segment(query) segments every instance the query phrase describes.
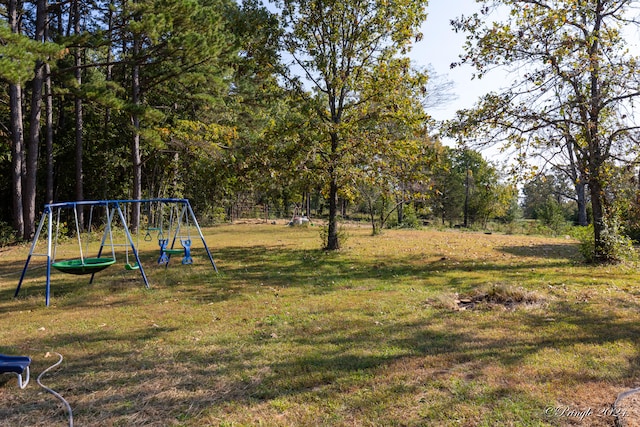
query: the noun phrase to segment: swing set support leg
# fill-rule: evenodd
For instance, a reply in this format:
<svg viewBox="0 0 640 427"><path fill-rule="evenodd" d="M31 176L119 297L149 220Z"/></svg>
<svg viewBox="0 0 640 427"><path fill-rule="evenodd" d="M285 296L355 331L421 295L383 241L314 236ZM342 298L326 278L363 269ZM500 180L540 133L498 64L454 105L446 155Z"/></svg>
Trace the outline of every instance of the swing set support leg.
<svg viewBox="0 0 640 427"><path fill-rule="evenodd" d="M127 240L135 258L139 268L145 288L150 289L149 285L149 281L140 261L140 257L138 254L138 249L133 242L133 237L131 237L131 233L127 224L127 220L126 222L119 203L116 203L116 207L118 210L118 216L120 216L120 221L122 221L124 232L127 236ZM138 234L140 231L138 229Z"/></svg>
<svg viewBox="0 0 640 427"><path fill-rule="evenodd" d="M52 228L53 218L52 211L53 210L49 209L48 222L48 239L46 276L46 293L45 304L47 308L50 303L51 272L52 256ZM58 228L56 228L56 233L58 232ZM39 236L40 231L39 229L38 234ZM34 240L34 246L36 241Z"/></svg>
<svg viewBox="0 0 640 427"><path fill-rule="evenodd" d="M119 203L116 203L116 207L126 235L127 239L132 250L138 266L146 288L150 289L147 277L139 257L138 251L134 243L128 226L125 220L124 215L121 208Z"/></svg>
<svg viewBox="0 0 640 427"><path fill-rule="evenodd" d="M46 285L46 305L49 306L50 286L51 252L52 214L52 210L48 207L43 213L38 227L33 239L30 251L21 274L16 290L14 294L14 299L18 296L21 286L26 275L27 270L43 227L46 220L48 219L48 243L47 262Z"/></svg>
<svg viewBox="0 0 640 427"><path fill-rule="evenodd" d="M191 206L189 201L185 199L185 203L194 224L198 232L207 254L210 261L213 267L215 272L218 273L218 270L210 251L197 220Z"/></svg>

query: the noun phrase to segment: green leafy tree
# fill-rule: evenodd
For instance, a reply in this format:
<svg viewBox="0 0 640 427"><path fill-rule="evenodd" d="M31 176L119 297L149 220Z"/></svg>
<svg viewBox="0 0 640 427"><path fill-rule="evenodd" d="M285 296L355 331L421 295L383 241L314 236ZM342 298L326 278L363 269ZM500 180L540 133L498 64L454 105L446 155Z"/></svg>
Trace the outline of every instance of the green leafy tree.
<svg viewBox="0 0 640 427"><path fill-rule="evenodd" d="M8 125L5 133L19 142L10 145L17 155L0 153L4 161L13 160L16 187L2 191L17 198L10 214L23 219L22 186L25 182L26 156L38 151L25 149L25 139L38 134L42 120L33 113L40 97L36 85L46 94L46 139L56 144L47 142L47 200L81 198L139 198L145 189L150 196L188 195L200 207L222 194L230 198L249 187L283 193L283 187L291 183L288 177L275 187L263 172L265 159L278 158L269 164L270 170L281 176L291 169L286 161L300 140L280 119L297 119L303 115L280 85L274 73L279 67L279 24L276 17L254 0L241 5L225 0L100 0L88 2L70 1L43 8L47 11L44 40L56 40L59 46L41 42L42 1L22 2L13 0L7 4L7 24L0 22L0 78L12 89L0 113ZM55 72L49 73L46 61L59 56L61 51L73 53L52 64ZM41 184L43 168L38 167L37 173L26 174ZM33 78L37 63L45 75L36 83ZM39 35L37 41L28 39L20 33ZM137 223L134 212L130 221Z"/></svg>
<svg viewBox="0 0 640 427"><path fill-rule="evenodd" d="M464 181L456 174L452 172L453 160L456 151L444 146L437 158L438 160L435 165L431 182L433 189L433 195L431 199L431 210L434 215L441 220L442 226L447 223L451 226L462 217L464 196L465 192Z"/></svg>
<svg viewBox="0 0 640 427"><path fill-rule="evenodd" d="M122 82L123 87L129 87L128 106L126 110L130 118L130 141L132 172L132 198L137 199L142 197L143 152L154 152L153 147L162 148L167 123L171 124L180 118L199 122L203 125L187 126L181 130L192 128L196 134L211 124L207 116L185 117L184 113L203 110L197 108L201 103L192 104L202 93L211 90L211 76L218 77L224 74L223 64L228 64L228 59L235 46L231 34L225 28L224 13L229 4L223 2L216 4L204 1L168 0L141 0L132 2L122 1L118 15L121 22L119 40L124 48L120 62L122 75L130 77L129 81ZM139 212L132 212L132 224L138 223ZM177 153L175 146L168 150ZM147 143L146 151L143 142ZM176 182L170 178L168 182Z"/></svg>
<svg viewBox="0 0 640 427"><path fill-rule="evenodd" d="M432 204L432 211L441 219L443 224L447 221L451 224L462 219L462 225L467 226L480 222L483 226L491 218L506 216L515 193L512 187L501 183L499 171L490 163L485 160L479 152L463 147L458 149L445 148L444 152L439 158L439 166L433 174L434 193Z"/></svg>
<svg viewBox="0 0 640 427"><path fill-rule="evenodd" d="M542 222L546 226L550 228L557 234L561 232L565 229L567 224L566 213L561 205L555 197L549 196L545 202L537 206L535 213L536 218Z"/></svg>
<svg viewBox="0 0 640 427"><path fill-rule="evenodd" d="M230 88L220 102L210 105L210 113L217 118L216 123L234 130L234 136L220 145L224 148L215 155L199 156L192 160L209 171L205 176L195 177L198 181L215 180L216 184L206 186L212 189L210 194L195 194L197 198L212 196L216 203L228 207L240 202L276 205L284 211L292 202L301 202L303 194L318 186L318 174L314 171L315 165L308 160L314 157L311 141L315 136L312 126L308 124L310 116L307 105L280 84L279 79L283 72L280 56L280 39L282 31L277 16L256 1L245 1L236 9L231 9L227 16L239 49L239 55L232 60L233 72L229 77Z"/></svg>
<svg viewBox="0 0 640 427"><path fill-rule="evenodd" d="M485 160L479 152L464 147L457 150L452 169L457 176L463 181L465 190L463 213L463 220L465 227L472 223L481 222L483 227L491 216L502 214L499 174L496 168L491 164Z"/></svg>
<svg viewBox="0 0 640 427"><path fill-rule="evenodd" d="M535 219L539 219L538 214L540 206L547 204L549 199L555 200L557 205L561 207L564 216L567 218L571 217L577 206L575 199L575 194L571 190L571 185L566 178L564 174L558 172L555 174L550 174L538 175L523 184L522 191L524 198L522 204L525 217Z"/></svg>
<svg viewBox="0 0 640 427"><path fill-rule="evenodd" d="M312 142L318 146L312 150L322 158L323 172L329 203L329 218L326 248L332 250L340 248L337 223L339 193L350 181L354 156L366 149L359 120L363 115L354 111L368 101L371 91L365 96L361 88L375 89L378 94L386 93L389 86L394 87L401 74L402 67L391 66L394 73L376 73L375 70L395 61L398 56L407 52L420 24L425 20L426 1L402 0L392 2L372 0L331 0L327 1L305 0L283 0L281 4L283 25L286 30L283 47L292 59L295 69L301 71L302 79L291 78L289 82L301 98L307 101L311 98L307 87L313 91L316 122L312 126L318 130L318 140ZM375 83L369 80L376 76L383 78Z"/></svg>
<svg viewBox="0 0 640 427"><path fill-rule="evenodd" d="M461 113L459 121L465 129L490 133L491 129L498 129L500 134L493 134L518 150L523 157L541 152L549 153L563 145L569 144L579 175L577 179L588 185L593 215L594 260L598 262L616 261L619 256L609 250L614 246L607 243L616 227L615 210L608 205L606 195L609 190L612 166L619 160L633 159L633 144L639 127L628 110L640 95L638 80L637 58L629 53L623 36L626 25L634 25L634 2L630 0L607 0L587 1L569 0L553 1L501 0L496 2L483 1L481 13L459 18L454 23L455 28L468 34L462 62L475 66L479 76L498 66L518 68L520 77L504 92L485 96L475 110ZM489 16L492 11L499 8L507 12L499 22L492 22Z"/></svg>
<svg viewBox="0 0 640 427"><path fill-rule="evenodd" d="M362 99L368 99L351 112L356 118L359 127L350 136L354 144L363 148L353 153L352 170L352 179L359 194L366 200L374 235L382 230L392 214L397 212L401 224L404 205L416 200L424 200L428 194L425 183L429 181L430 171L434 157L434 144L429 137L427 125L429 118L423 111L422 102L426 92L427 75L411 69L406 59L392 61L373 70L373 74L366 82L361 91ZM377 81L391 81L394 76L400 76L394 85L388 84L387 91L380 93L376 85Z"/></svg>
<svg viewBox="0 0 640 427"><path fill-rule="evenodd" d="M391 145L392 149L387 150L386 155L377 155L355 171L353 178L354 186L358 193L358 197L365 202L374 235L380 233L387 223L394 212L399 213L404 206L416 201L425 201L430 195L428 183L431 175L431 169L434 157L432 144L426 137L425 140L396 140L394 144L386 142L385 146ZM399 215L398 226L403 224L403 216Z"/></svg>

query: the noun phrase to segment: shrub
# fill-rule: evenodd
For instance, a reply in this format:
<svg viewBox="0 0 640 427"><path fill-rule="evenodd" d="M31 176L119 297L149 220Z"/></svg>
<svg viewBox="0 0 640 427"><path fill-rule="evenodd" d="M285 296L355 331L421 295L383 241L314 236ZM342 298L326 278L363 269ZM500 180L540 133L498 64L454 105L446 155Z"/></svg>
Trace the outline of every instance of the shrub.
<svg viewBox="0 0 640 427"><path fill-rule="evenodd" d="M636 253L634 249L632 240L626 236L622 234L618 221L609 219L605 221L601 236L603 246L602 250L605 255L606 261L613 262L618 262L626 260L632 260L636 258ZM579 247L579 251L587 263L592 263L597 261L596 254L594 228L592 224L585 227L575 227L572 232L572 236L580 242Z"/></svg>
<svg viewBox="0 0 640 427"><path fill-rule="evenodd" d="M554 234L562 234L568 226L564 211L561 205L553 197L549 197L545 203L536 210L536 216L544 225L552 230Z"/></svg>
<svg viewBox="0 0 640 427"><path fill-rule="evenodd" d="M633 245L633 241L627 236L626 236L618 218L617 217L609 218L605 217L603 229L601 233L601 238L603 245L602 249L607 261L614 262L618 262L628 260L632 260L636 258L636 254Z"/></svg>
<svg viewBox="0 0 640 427"><path fill-rule="evenodd" d="M594 261L595 253L595 242L593 225L591 224L587 226L579 226L572 229L571 234L575 239L579 241L579 251L587 263L590 263Z"/></svg>
<svg viewBox="0 0 640 427"><path fill-rule="evenodd" d="M418 229L422 227L422 221L418 217L416 210L412 203L402 205L402 222L398 224L398 217L397 212L389 216L389 218L385 224L385 228L391 229L394 228L401 228Z"/></svg>
<svg viewBox="0 0 640 427"><path fill-rule="evenodd" d="M417 229L421 227L421 223L417 216L414 206L412 204L408 204L404 206L403 213L403 220L399 227L406 228Z"/></svg>
<svg viewBox="0 0 640 427"><path fill-rule="evenodd" d="M17 241L16 234L15 230L8 224L4 222L0 222L0 247L9 245L14 243Z"/></svg>

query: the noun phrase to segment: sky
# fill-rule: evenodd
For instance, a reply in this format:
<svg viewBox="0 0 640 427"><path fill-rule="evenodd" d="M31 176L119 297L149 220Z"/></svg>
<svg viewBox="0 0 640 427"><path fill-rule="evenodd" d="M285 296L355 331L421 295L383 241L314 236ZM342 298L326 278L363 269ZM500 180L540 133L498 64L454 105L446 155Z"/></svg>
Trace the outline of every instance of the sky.
<svg viewBox="0 0 640 427"><path fill-rule="evenodd" d="M472 80L473 69L469 66L463 66L450 69L450 64L459 60L459 55L463 53L465 34L456 34L450 24L451 20L464 14L469 15L478 9L474 0L430 0L427 10L428 16L426 21L421 28L423 35L423 40L415 44L410 56L415 65L421 67L429 66L439 75L453 83L452 94L452 100L428 112L437 120L446 120L454 117L456 110L473 107L479 97L493 90L498 90L504 80L504 74L496 73L489 73L480 80Z"/></svg>

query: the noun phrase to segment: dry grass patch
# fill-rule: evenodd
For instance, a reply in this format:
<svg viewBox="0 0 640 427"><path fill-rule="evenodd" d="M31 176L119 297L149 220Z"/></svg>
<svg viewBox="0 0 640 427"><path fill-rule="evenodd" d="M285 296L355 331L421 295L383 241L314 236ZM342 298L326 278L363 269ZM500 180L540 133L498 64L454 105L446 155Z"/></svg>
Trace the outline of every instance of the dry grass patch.
<svg viewBox="0 0 640 427"><path fill-rule="evenodd" d="M487 310L496 309L513 310L523 308L537 308L547 303L547 297L540 294L540 292L527 290L520 287L516 287L505 284L490 284L477 289L466 295L450 294L452 293L444 294L426 302L437 308L442 308L454 310Z"/></svg>

